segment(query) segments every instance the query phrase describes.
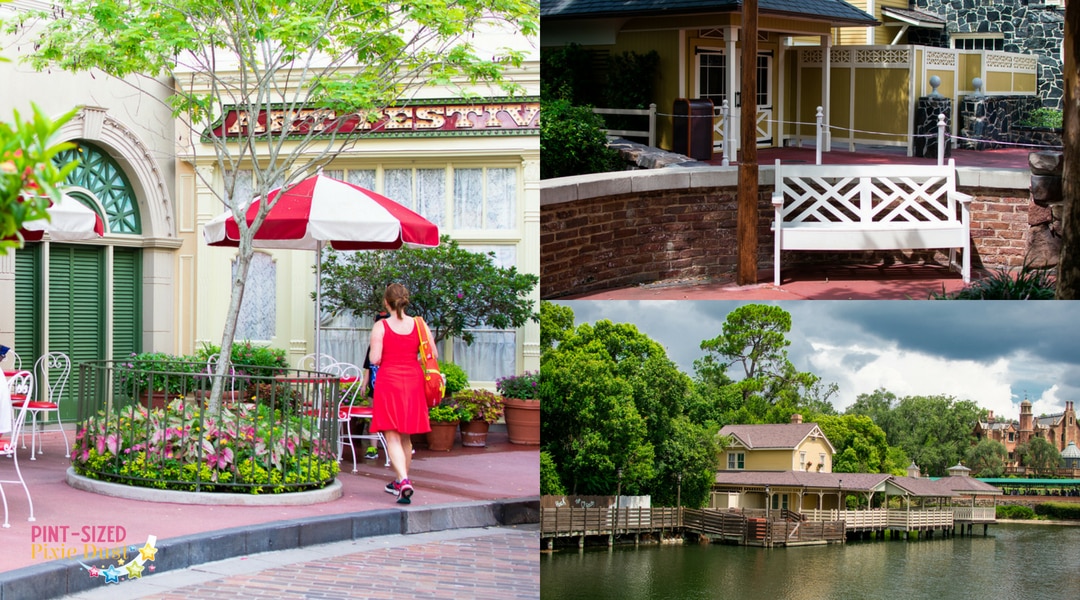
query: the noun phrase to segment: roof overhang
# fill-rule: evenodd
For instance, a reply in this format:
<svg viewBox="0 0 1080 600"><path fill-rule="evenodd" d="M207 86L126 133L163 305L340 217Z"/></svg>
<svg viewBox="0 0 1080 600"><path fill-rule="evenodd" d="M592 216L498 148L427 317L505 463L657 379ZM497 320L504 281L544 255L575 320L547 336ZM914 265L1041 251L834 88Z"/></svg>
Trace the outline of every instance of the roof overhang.
<svg viewBox="0 0 1080 600"><path fill-rule="evenodd" d="M909 25L929 29L944 30L946 25L945 20L934 15L913 10L906 10L886 6L882 7L882 16Z"/></svg>

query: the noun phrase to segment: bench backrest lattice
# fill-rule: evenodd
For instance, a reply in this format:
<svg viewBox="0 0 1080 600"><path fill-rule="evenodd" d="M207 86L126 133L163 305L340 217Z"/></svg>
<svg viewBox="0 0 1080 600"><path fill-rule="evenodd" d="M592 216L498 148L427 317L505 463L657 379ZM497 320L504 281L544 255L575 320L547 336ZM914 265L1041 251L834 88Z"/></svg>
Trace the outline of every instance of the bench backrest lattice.
<svg viewBox="0 0 1080 600"><path fill-rule="evenodd" d="M773 229L775 234L774 283L780 286L780 255L782 250L888 250L934 248L950 249L950 264L955 263L955 250L962 250L963 264L960 268L965 284L970 278L970 196L957 192L954 162L943 165L782 165L778 159L775 166L774 217Z"/></svg>

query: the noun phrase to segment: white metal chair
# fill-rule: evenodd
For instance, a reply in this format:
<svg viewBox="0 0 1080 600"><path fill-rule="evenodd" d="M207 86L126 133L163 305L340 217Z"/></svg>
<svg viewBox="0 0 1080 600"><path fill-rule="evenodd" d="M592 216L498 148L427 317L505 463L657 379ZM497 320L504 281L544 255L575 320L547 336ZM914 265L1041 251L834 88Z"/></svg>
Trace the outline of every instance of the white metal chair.
<svg viewBox="0 0 1080 600"><path fill-rule="evenodd" d="M0 360L0 366L2 366L4 371L8 371L12 372L22 370L21 359L17 352L10 350L5 354L4 360Z"/></svg>
<svg viewBox="0 0 1080 600"><path fill-rule="evenodd" d="M17 442L25 422L27 411L27 403L24 402L22 406L17 409L13 406L9 409L12 413L12 428L9 439L0 441L0 456L5 456L11 458L15 475L14 479L0 479L0 495L4 508L4 521L2 527L10 528L8 505L2 483L17 483L21 485L27 497L29 508L29 516L28 521L35 522L32 499L28 487L21 473L18 461ZM9 379L9 385L12 395L28 393L32 395L33 385L33 375L27 371L20 371Z"/></svg>
<svg viewBox="0 0 1080 600"><path fill-rule="evenodd" d="M339 461L343 456L343 447L346 440L350 442L350 446L353 462L353 473L357 472L356 450L352 440L367 440L373 443L377 442L382 445L386 466L390 466L390 459L387 451L385 438L381 432L369 433L364 433L365 426L361 424L359 431L354 434L352 422L354 418L366 420L369 428L373 413L373 407L360 405L361 400L360 393L362 385L362 370L355 365L347 363L337 363L330 367L330 371L339 377L344 388L341 393L338 409L339 436L338 449Z"/></svg>
<svg viewBox="0 0 1080 600"><path fill-rule="evenodd" d="M13 409L21 409L33 398L34 386L34 376L32 372L24 370L7 373L7 381L11 405ZM23 433L21 428L16 436L13 427L12 443L19 442L19 436ZM21 447L26 448L24 439Z"/></svg>
<svg viewBox="0 0 1080 600"><path fill-rule="evenodd" d="M338 362L331 356L327 354L318 354L312 353L304 356L299 359L296 364L296 368L301 370L316 371L324 371Z"/></svg>
<svg viewBox="0 0 1080 600"><path fill-rule="evenodd" d="M70 445L60 417L59 409L70 373L71 365L70 357L61 352L51 352L40 357L35 363L33 373L37 380L38 401L27 401L27 410L30 414L31 422L31 460L36 460L36 454L43 454L43 449L39 437L44 424L39 424L39 415L45 420L51 414L55 414L58 427L64 439L65 445L65 457L70 458ZM25 438L22 445L25 449Z"/></svg>

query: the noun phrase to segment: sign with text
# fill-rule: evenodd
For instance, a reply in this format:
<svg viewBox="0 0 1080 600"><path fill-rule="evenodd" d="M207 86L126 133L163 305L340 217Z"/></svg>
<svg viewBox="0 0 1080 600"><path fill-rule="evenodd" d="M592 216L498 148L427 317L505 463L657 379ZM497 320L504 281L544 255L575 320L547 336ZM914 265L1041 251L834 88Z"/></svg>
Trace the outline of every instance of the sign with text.
<svg viewBox="0 0 1080 600"><path fill-rule="evenodd" d="M227 108L221 125L212 131L219 137L236 137L250 135L292 136L361 134L366 136L399 137L466 135L526 135L539 133L540 102L536 101L510 102L460 103L444 102L397 106L371 111L340 113L333 109L315 108L294 110L282 109L262 110L256 115L245 109L233 106Z"/></svg>

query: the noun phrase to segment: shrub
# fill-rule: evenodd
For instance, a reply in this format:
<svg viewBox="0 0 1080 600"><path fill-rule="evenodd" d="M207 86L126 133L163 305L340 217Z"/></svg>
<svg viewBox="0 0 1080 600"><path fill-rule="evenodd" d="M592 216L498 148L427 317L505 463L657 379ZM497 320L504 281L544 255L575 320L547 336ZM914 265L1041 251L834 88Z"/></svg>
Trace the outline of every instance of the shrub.
<svg viewBox="0 0 1080 600"><path fill-rule="evenodd" d="M464 420L483 420L490 424L496 422L503 415L503 401L500 396L488 390L480 389L470 389L457 392L453 396L453 400L467 416Z"/></svg>
<svg viewBox="0 0 1080 600"><path fill-rule="evenodd" d="M996 518L1001 519L1026 520L1034 519L1036 517L1034 510L1027 506L1013 505L1000 505L996 507Z"/></svg>
<svg viewBox="0 0 1080 600"><path fill-rule="evenodd" d="M931 299L947 300L1050 300L1055 298L1056 279L1047 271L1033 268L1025 264L1014 277L1009 269L1000 269L990 276L976 281L951 295L945 293L932 295Z"/></svg>
<svg viewBox="0 0 1080 600"><path fill-rule="evenodd" d="M1047 502L1035 506L1034 513L1038 515L1047 517L1056 520L1080 520L1080 504L1063 502Z"/></svg>
<svg viewBox="0 0 1080 600"><path fill-rule="evenodd" d="M273 376L278 370L289 367L285 350L264 346L256 345L249 341L235 342L231 350L231 363L236 366L236 375ZM205 363L211 355L220 354L220 346L209 344L204 344L197 354L198 359Z"/></svg>
<svg viewBox="0 0 1080 600"><path fill-rule="evenodd" d="M1056 129L1061 129L1063 126L1063 115L1062 111L1046 107L1042 107L1034 110L1025 118L1021 120L1018 124L1022 126Z"/></svg>
<svg viewBox="0 0 1080 600"><path fill-rule="evenodd" d="M540 491L541 495L565 495L565 490L559 478L554 460L548 452L542 451L540 454Z"/></svg>
<svg viewBox="0 0 1080 600"><path fill-rule="evenodd" d="M553 100L542 103L541 142L541 175L543 179L602 172L623 170L622 159L617 151L607 147L607 138L603 131L603 120L588 107L573 106L566 100Z"/></svg>
<svg viewBox="0 0 1080 600"><path fill-rule="evenodd" d="M319 439L308 422L298 417L285 416L262 403L238 403L234 409L222 408L216 412L206 411L200 402L173 400L166 409L151 409L135 406L124 409L118 414L101 411L78 430L72 460L75 471L87 477L137 486L186 491L199 491L218 492L277 493L321 488L330 483L339 471L336 450L328 441Z"/></svg>
<svg viewBox="0 0 1080 600"><path fill-rule="evenodd" d="M446 377L446 394L450 396L459 391L466 389L469 383L466 373L461 367L453 363L438 361L440 372Z"/></svg>
<svg viewBox="0 0 1080 600"><path fill-rule="evenodd" d="M429 421L437 423L450 423L465 420L469 420L469 415L462 410L457 404L451 401L443 401L442 403L434 407L429 408Z"/></svg>
<svg viewBox="0 0 1080 600"><path fill-rule="evenodd" d="M520 375L509 376L496 381L496 387L500 394L505 398L526 399L537 399L539 392L539 372L535 371L527 371Z"/></svg>
<svg viewBox="0 0 1080 600"><path fill-rule="evenodd" d="M184 394L196 388L193 375L198 369L198 359L193 356L174 355L161 352L147 352L138 354L132 354L130 358L119 365L119 384L121 389L130 394L141 394L147 390L166 392L171 396Z"/></svg>

